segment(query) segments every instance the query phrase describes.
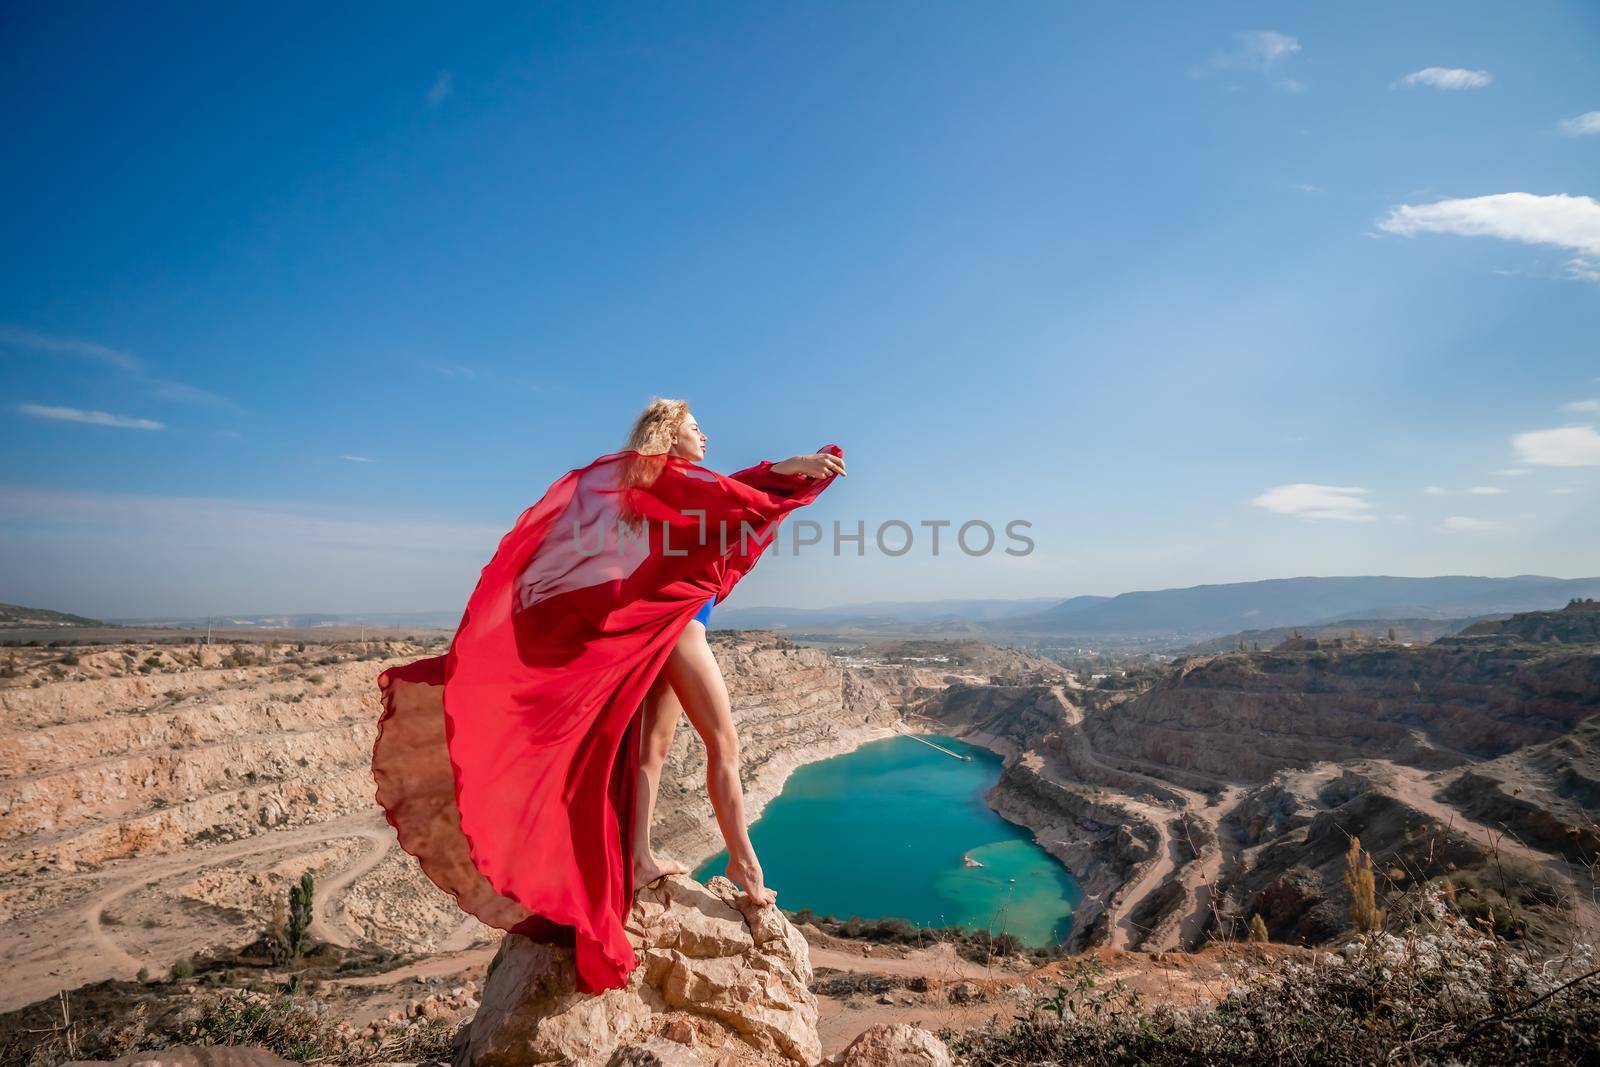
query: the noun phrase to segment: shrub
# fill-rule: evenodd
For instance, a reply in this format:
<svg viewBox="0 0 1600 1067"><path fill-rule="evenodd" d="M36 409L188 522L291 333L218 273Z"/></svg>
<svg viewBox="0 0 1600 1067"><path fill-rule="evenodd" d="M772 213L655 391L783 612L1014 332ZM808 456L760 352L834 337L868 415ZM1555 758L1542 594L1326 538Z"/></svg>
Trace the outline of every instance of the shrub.
<svg viewBox="0 0 1600 1067"><path fill-rule="evenodd" d="M169 971L169 979L175 981L186 979L192 977L194 973L194 968L192 962L186 958L182 958L173 963Z"/></svg>
<svg viewBox="0 0 1600 1067"><path fill-rule="evenodd" d="M1216 1006L1141 1008L1137 995L1120 982L1105 984L1082 962L1055 991L1009 1028L994 1023L946 1037L957 1056L974 1065L1058 1064L1091 1067L1138 1063L1163 1067L1204 1064L1354 1067L1374 1063L1449 1064L1583 1064L1600 1062L1600 970L1594 969L1590 945L1575 945L1568 954L1540 962L1507 941L1479 931L1449 906L1447 888L1431 886L1408 897L1398 933L1359 934L1338 952L1314 955L1262 954L1237 968L1236 984Z"/></svg>
<svg viewBox="0 0 1600 1067"><path fill-rule="evenodd" d="M257 992L228 990L201 1003L184 1037L191 1043L203 1045L261 1046L287 1058L301 1061L326 1058L328 1051L323 1017L310 1006L298 1003L286 995L273 995Z"/></svg>
<svg viewBox="0 0 1600 1067"><path fill-rule="evenodd" d="M1371 856L1361 848L1359 837L1352 836L1346 858L1344 882L1352 897L1350 912L1352 924L1357 932L1370 933L1380 930L1383 926L1384 912L1377 906L1374 874Z"/></svg>

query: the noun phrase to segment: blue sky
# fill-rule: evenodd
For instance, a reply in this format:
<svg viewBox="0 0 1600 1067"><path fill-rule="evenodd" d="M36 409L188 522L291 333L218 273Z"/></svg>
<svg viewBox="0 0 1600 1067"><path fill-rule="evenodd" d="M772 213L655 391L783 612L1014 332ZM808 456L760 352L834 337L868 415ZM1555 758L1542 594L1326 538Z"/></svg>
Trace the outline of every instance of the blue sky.
<svg viewBox="0 0 1600 1067"><path fill-rule="evenodd" d="M809 511L822 524L1027 519L1034 553L931 556L925 536L904 556L815 553L766 560L734 595L742 605L1096 593L1306 574L1600 574L1600 11L1570 4L1089 4L519 5L461 13L442 5L10 6L2 19L0 217L0 599L107 616L225 612L455 610L504 527L559 474L615 447L650 395L686 396L712 440L707 464L724 471L838 442L852 471Z"/></svg>

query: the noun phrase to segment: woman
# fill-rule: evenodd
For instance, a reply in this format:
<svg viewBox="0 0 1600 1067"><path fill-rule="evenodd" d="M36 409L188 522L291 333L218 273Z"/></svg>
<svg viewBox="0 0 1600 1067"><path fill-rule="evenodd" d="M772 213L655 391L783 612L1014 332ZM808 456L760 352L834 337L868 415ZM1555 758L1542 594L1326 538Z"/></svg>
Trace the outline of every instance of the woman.
<svg viewBox="0 0 1600 1067"><path fill-rule="evenodd" d="M737 741L726 684L705 637L715 599L710 597L687 624L645 700L634 833L634 884L644 885L668 874L689 872L679 861L657 859L651 850L649 833L661 774L680 714L685 713L706 746L708 794L729 854L726 874L760 905L774 904L776 893L766 886L745 823ZM640 416L625 448L647 454L664 451L697 464L703 460L708 440L684 401L655 400ZM770 465L773 474L795 474L819 480L846 473L843 457L820 451Z"/></svg>
<svg viewBox="0 0 1600 1067"><path fill-rule="evenodd" d="M721 476L698 465L706 440L683 402L656 400L640 416L628 447L560 477L504 537L473 592L447 655L391 668L378 677L384 706L372 760L378 798L402 846L465 911L498 928L574 944L578 989L590 993L622 985L638 962L624 928L638 878L665 868L635 842L647 828L661 762L640 759L646 715L654 753L665 748L680 704L715 752L707 782L730 852L729 872L757 902L771 902L745 831L727 694L694 616L729 591L753 567L787 513L813 500L844 468L838 447Z"/></svg>

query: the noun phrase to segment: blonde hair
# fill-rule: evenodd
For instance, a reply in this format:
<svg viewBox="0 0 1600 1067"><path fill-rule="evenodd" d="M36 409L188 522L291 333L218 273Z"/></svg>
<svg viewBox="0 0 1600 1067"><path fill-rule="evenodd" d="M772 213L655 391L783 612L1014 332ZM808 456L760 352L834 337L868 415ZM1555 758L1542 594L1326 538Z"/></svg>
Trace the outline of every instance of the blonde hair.
<svg viewBox="0 0 1600 1067"><path fill-rule="evenodd" d="M632 505L628 489L652 486L665 466L665 461L690 410L686 400L653 397L637 418L624 445L624 450L640 454L626 458L621 478L622 497L619 503L621 519L630 527L637 527L640 517Z"/></svg>
<svg viewBox="0 0 1600 1067"><path fill-rule="evenodd" d="M636 420L623 449L649 454L662 454L670 451L689 412L689 405L685 400L654 397Z"/></svg>

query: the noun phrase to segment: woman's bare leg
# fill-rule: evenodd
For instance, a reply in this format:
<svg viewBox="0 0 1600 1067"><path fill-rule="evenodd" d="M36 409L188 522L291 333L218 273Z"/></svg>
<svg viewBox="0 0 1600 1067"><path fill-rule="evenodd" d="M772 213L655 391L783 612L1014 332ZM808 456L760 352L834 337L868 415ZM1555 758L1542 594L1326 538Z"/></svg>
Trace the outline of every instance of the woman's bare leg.
<svg viewBox="0 0 1600 1067"><path fill-rule="evenodd" d="M661 773L672 742L677 721L683 709L663 670L657 678L644 700L633 840L634 885L638 888L669 874L688 874L690 869L679 861L654 856L650 841L650 832Z"/></svg>
<svg viewBox="0 0 1600 1067"><path fill-rule="evenodd" d="M709 796L729 853L728 874L760 906L774 903L776 893L764 885L761 869L749 837L744 816L742 787L739 772L739 744L731 716L731 705L723 676L707 641L704 625L691 619L663 668L689 719L704 742L707 752L707 783Z"/></svg>

